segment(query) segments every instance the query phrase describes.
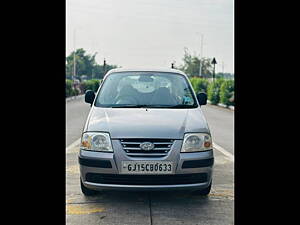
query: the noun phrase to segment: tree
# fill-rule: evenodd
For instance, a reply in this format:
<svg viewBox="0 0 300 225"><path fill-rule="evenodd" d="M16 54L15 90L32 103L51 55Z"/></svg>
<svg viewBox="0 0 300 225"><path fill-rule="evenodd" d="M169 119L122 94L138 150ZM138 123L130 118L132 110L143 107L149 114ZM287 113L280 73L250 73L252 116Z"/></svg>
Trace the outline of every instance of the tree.
<svg viewBox="0 0 300 225"><path fill-rule="evenodd" d="M86 55L86 51L84 49L80 48L75 51L75 56L76 76L79 76L86 75L89 77L93 76L92 75L92 70L95 65L96 65L95 58L96 54L92 55ZM66 76L68 76L73 75L74 61L74 50L70 55L66 57Z"/></svg>
<svg viewBox="0 0 300 225"><path fill-rule="evenodd" d="M100 65L95 61L96 53L92 55L90 54L86 54L86 51L82 48L75 50L75 55L76 76L81 76L85 75L90 79L94 78L99 79L103 78L104 73L103 68L104 67ZM72 52L71 52L69 56L66 57L66 76L73 76L74 64L74 51ZM109 69L115 68L118 66L112 65L106 65L106 71L110 70Z"/></svg>
<svg viewBox="0 0 300 225"><path fill-rule="evenodd" d="M182 65L178 68L183 71L189 76L199 76L200 63L200 59L196 56L192 56L189 52L187 48L184 49L183 65ZM212 60L210 58L206 58L202 57L201 59L202 65L202 77L203 77L207 78L212 76L213 67L211 63Z"/></svg>

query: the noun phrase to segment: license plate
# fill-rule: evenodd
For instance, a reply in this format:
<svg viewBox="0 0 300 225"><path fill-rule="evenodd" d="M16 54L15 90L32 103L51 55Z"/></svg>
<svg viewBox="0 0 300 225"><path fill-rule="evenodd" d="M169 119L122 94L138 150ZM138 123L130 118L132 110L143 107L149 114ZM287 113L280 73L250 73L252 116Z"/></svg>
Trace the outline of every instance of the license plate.
<svg viewBox="0 0 300 225"><path fill-rule="evenodd" d="M122 161L122 165L121 172L123 174L172 174L173 172L173 163L168 161Z"/></svg>

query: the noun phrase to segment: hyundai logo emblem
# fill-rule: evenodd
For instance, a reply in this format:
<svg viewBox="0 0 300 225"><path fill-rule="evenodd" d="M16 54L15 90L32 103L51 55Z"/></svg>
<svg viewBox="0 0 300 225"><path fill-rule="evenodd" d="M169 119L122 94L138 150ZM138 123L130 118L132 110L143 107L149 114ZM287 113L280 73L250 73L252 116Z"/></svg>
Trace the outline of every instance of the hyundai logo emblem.
<svg viewBox="0 0 300 225"><path fill-rule="evenodd" d="M154 148L154 144L150 142L144 142L140 144L140 148L145 151L149 151L153 149Z"/></svg>

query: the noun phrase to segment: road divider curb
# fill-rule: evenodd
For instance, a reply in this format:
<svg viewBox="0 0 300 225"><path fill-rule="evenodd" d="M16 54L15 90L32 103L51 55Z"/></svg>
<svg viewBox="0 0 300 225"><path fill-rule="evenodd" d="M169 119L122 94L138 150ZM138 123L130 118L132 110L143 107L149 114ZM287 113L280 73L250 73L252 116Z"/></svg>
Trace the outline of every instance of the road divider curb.
<svg viewBox="0 0 300 225"><path fill-rule="evenodd" d="M234 111L234 106L228 106L224 104L220 103L219 103L216 105L211 103L211 101L207 100L207 102L208 104L220 107L229 109L233 111Z"/></svg>
<svg viewBox="0 0 300 225"><path fill-rule="evenodd" d="M84 94L80 95L69 97L66 98L66 102L68 102L72 100L78 99L84 96Z"/></svg>

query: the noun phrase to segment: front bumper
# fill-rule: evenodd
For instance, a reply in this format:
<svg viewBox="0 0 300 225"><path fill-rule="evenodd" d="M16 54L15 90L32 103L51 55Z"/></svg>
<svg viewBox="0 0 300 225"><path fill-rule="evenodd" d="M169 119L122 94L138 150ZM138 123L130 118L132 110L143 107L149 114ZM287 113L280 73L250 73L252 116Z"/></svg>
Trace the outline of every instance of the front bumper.
<svg viewBox="0 0 300 225"><path fill-rule="evenodd" d="M122 190L168 190L197 189L204 189L210 185L212 178L213 165L214 161L213 150L191 153L180 153L182 142L182 140L177 140L173 143L172 147L167 156L158 158L131 157L127 156L120 143L119 140L112 140L112 142L114 153L108 153L88 151L80 150L79 154L80 174L83 185L90 189L97 190L107 189ZM147 160L168 161L172 161L175 167L175 174L166 176L165 182L158 181L151 184L151 175L129 175L125 175L126 182L124 182L124 175L120 174L121 162L128 160ZM99 175L103 174L104 176L110 178L103 181L91 182L91 180L87 179L92 174ZM182 184L180 182L181 176L185 178L188 177L193 177L190 183L185 179ZM134 182L138 176L142 177L145 184L139 180L139 182ZM205 179L199 179L199 183L196 179L198 175L205 176ZM162 179L165 175L156 175L156 177L161 176ZM111 181L115 177L119 178L116 180ZM176 176L177 181L173 182ZM117 182L122 178L120 183ZM170 184L168 184L168 180L170 180Z"/></svg>
<svg viewBox="0 0 300 225"><path fill-rule="evenodd" d="M99 191L104 190L112 190L133 191L157 191L178 190L196 190L203 189L209 186L210 182L191 184L171 185L131 185L111 184L104 184L88 182L84 182L83 185L90 189Z"/></svg>

